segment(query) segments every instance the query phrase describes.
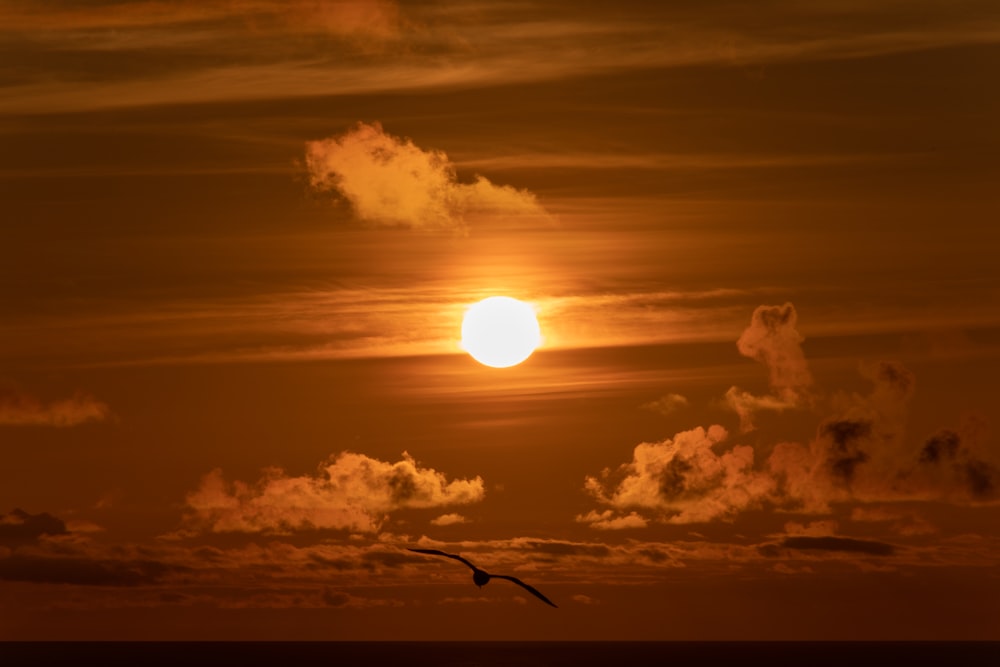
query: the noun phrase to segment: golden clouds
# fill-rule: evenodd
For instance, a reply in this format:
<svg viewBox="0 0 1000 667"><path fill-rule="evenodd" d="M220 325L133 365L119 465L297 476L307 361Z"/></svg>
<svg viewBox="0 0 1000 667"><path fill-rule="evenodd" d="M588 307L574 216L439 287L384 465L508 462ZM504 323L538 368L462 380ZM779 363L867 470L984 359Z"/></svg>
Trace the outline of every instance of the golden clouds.
<svg viewBox="0 0 1000 667"><path fill-rule="evenodd" d="M995 504L1000 498L1000 468L985 443L987 430L982 419L968 415L958 429L940 429L922 441L906 436L907 408L915 393L916 376L899 362L883 361L862 366L862 374L873 385L867 394L836 392L824 395L815 389L800 343L802 339L795 328L797 314L792 304L756 308L751 325L740 336L738 346L742 354L761 361L768 369L772 394L757 397L733 387L725 394L726 403L737 410L745 434L754 409L781 410L803 406L822 411L814 436L809 442L779 441L754 433L754 444L732 443L724 426L697 427L661 441L636 445L631 461L585 478L584 489L608 510L578 516L576 520L599 529L640 527L646 522L683 523L731 520L739 513L760 507L810 515L833 515L837 506L865 503L944 502L960 505ZM909 519L898 527L900 534L924 534L929 527Z"/></svg>
<svg viewBox="0 0 1000 667"><path fill-rule="evenodd" d="M251 532L284 533L296 530L321 529L340 529L361 532L377 532L390 512L405 508L429 508L478 502L486 495L481 477L448 481L444 474L433 469L420 467L414 459L404 452L402 460L392 463L351 452L342 452L321 465L318 475L289 476L279 469L267 470L263 478L253 485L238 481L228 483L218 468L206 475L197 490L187 496L188 523L191 527L216 532Z"/></svg>
<svg viewBox="0 0 1000 667"><path fill-rule="evenodd" d="M773 488L771 478L753 469L753 447L738 445L718 455L712 449L729 435L722 426L715 425L707 429L699 427L658 443L642 443L635 448L632 461L621 466L615 474L607 470L599 477L587 477L584 487L599 501L617 509L646 508L662 513L669 523L701 522L729 518L741 511L758 505ZM593 521L594 527L611 527L617 519L600 514L599 521ZM633 519L632 525L639 523Z"/></svg>
<svg viewBox="0 0 1000 667"><path fill-rule="evenodd" d="M518 220L533 223L549 221L550 217L531 193L508 186L494 184L478 175L471 184L458 182L454 165L443 151L421 149L410 140L387 134L379 123L359 123L349 131L327 139L309 142L306 149L306 162L312 186L320 190L336 190L348 201L360 219L375 226L393 226L432 230L449 230L464 229L472 222L507 223Z"/></svg>

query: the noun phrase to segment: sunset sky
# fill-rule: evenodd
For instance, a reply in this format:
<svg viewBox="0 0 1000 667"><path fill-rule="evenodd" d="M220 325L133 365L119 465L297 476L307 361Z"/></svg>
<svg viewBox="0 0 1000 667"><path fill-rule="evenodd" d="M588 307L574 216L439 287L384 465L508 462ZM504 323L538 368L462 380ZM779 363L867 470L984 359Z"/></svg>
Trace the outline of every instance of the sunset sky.
<svg viewBox="0 0 1000 667"><path fill-rule="evenodd" d="M0 0L0 639L227 639L434 640L1000 639L1000 6L993 0L635 1ZM459 346L461 320L468 306L492 294L516 297L535 307L544 343L526 362L503 370L477 364ZM406 549L439 549L532 584L559 606L553 610L506 580L477 589L462 564Z"/></svg>

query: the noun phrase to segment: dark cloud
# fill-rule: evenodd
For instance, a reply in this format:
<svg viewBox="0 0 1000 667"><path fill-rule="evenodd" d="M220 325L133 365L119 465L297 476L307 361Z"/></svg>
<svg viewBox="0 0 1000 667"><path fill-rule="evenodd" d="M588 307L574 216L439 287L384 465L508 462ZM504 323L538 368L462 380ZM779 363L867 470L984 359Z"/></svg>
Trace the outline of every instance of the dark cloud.
<svg viewBox="0 0 1000 667"><path fill-rule="evenodd" d="M951 480L951 484L958 487L970 499L977 502L993 501L997 499L997 487L1000 480L1000 470L994 465L977 454L974 449L959 432L949 429L943 429L930 437L921 448L918 461L923 468L936 471Z"/></svg>
<svg viewBox="0 0 1000 667"><path fill-rule="evenodd" d="M970 494L974 500L992 500L996 498L996 481L998 474L997 468L982 460L972 460L964 463L963 470Z"/></svg>
<svg viewBox="0 0 1000 667"><path fill-rule="evenodd" d="M640 555L655 563L661 563L671 558L666 554L658 549L652 548L647 548L637 551Z"/></svg>
<svg viewBox="0 0 1000 667"><path fill-rule="evenodd" d="M861 553L870 555L885 556L892 555L895 551L895 547L890 544L881 542L829 536L816 537L806 536L795 536L786 538L782 541L781 545L787 548L803 550L816 550Z"/></svg>
<svg viewBox="0 0 1000 667"><path fill-rule="evenodd" d="M63 535L68 533L65 523L61 520L47 513L43 513L32 515L19 508L15 509L0 518L0 545L13 546L35 542L40 537L44 535Z"/></svg>
<svg viewBox="0 0 1000 667"><path fill-rule="evenodd" d="M353 568L357 565L352 561L345 558L331 558L315 553L310 553L309 556L311 563L306 566L310 569L330 569L338 571L345 571Z"/></svg>
<svg viewBox="0 0 1000 667"><path fill-rule="evenodd" d="M342 607L347 605L351 602L351 598L348 594L329 588L325 588L322 593L321 598L326 605L333 607Z"/></svg>
<svg viewBox="0 0 1000 667"><path fill-rule="evenodd" d="M361 559L364 566L370 568L376 565L380 565L388 567L399 567L405 564L423 561L421 557L402 552L372 551L362 555Z"/></svg>
<svg viewBox="0 0 1000 667"><path fill-rule="evenodd" d="M582 544L569 542L553 541L529 541L524 544L530 548L536 551L552 555L560 555L571 556L580 555L596 557L605 557L610 555L611 551L607 546L599 544Z"/></svg>
<svg viewBox="0 0 1000 667"><path fill-rule="evenodd" d="M901 402L909 399L915 390L916 382L915 375L899 362L887 361L881 361L866 374L875 384L875 394L888 394L894 399Z"/></svg>
<svg viewBox="0 0 1000 667"><path fill-rule="evenodd" d="M921 450L919 460L922 463L926 463L935 464L944 461L954 460L958 453L961 442L959 434L951 430L943 430L930 437Z"/></svg>
<svg viewBox="0 0 1000 667"><path fill-rule="evenodd" d="M857 467L870 460L870 456L862 449L862 445L872 432L872 423L867 421L844 419L827 422L821 426L820 435L827 446L827 463L834 477L844 483L849 484L853 481Z"/></svg>
<svg viewBox="0 0 1000 667"><path fill-rule="evenodd" d="M76 557L55 557L14 554L5 558L0 558L0 580L40 583L51 583L90 586L135 586L153 583L170 573L183 569L154 560L132 560L128 561L98 560Z"/></svg>

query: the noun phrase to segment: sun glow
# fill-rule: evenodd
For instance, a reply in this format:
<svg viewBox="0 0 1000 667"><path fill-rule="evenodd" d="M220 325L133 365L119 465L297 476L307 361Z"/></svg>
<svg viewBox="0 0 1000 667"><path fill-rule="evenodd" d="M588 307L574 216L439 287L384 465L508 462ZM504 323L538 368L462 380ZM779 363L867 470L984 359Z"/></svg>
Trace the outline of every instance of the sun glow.
<svg viewBox="0 0 1000 667"><path fill-rule="evenodd" d="M516 365L526 360L541 343L541 333L535 312L531 305L513 298L504 296L494 296L483 300L469 307L463 318L461 347L480 363L497 369Z"/></svg>

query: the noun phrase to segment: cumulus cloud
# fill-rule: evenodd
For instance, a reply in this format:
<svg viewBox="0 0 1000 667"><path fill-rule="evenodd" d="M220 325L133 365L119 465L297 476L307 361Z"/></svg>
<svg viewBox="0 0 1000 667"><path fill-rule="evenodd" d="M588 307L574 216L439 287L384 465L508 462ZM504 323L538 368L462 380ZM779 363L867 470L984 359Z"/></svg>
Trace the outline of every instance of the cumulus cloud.
<svg viewBox="0 0 1000 667"><path fill-rule="evenodd" d="M644 508L658 511L670 523L688 523L730 518L738 512L758 505L772 490L772 480L766 475L753 469L753 447L738 445L717 455L713 448L727 438L728 434L722 426L714 425L707 429L701 427L680 433L659 443L642 443L634 449L632 461L621 466L616 471L606 470L598 477L586 477L585 489L600 502L617 509Z"/></svg>
<svg viewBox="0 0 1000 667"><path fill-rule="evenodd" d="M311 184L315 189L336 191L348 201L359 219L376 226L389 226L428 230L460 230L477 221L508 221L515 219L537 223L549 220L549 216L531 193L508 186L496 185L478 174L471 183L459 183L454 165L443 151L421 149L408 139L387 134L379 123L360 123L341 135L306 143L306 162Z"/></svg>
<svg viewBox="0 0 1000 667"><path fill-rule="evenodd" d="M586 514L576 516L576 522L589 524L591 528L599 530L618 530L632 528L643 528L648 525L648 521L644 518L633 511L627 515L621 516L617 515L611 510L606 510L602 512L591 511Z"/></svg>
<svg viewBox="0 0 1000 667"><path fill-rule="evenodd" d="M753 446L730 442L727 431L720 425L685 431L659 443L643 443L635 447L631 461L585 479L585 490L606 508L578 515L575 520L602 529L638 527L646 520L681 523L729 520L742 511L763 507L804 514L832 514L836 505L936 502L971 505L1000 503L1000 466L989 444L989 432L984 417L966 414L958 428L944 428L921 440L907 434L908 410L916 390L916 376L898 361L882 361L860 365L861 375L871 382L868 392L821 392L816 390L800 345L802 339L796 330L797 314L792 304L756 308L750 325L739 338L739 351L763 363L769 371L771 393L758 397L733 387L727 395L731 406L738 406L744 433L754 410L809 406L815 412L823 411L813 437L805 442L772 440L755 433ZM897 535L924 535L936 531L927 521L913 513L894 517L890 529ZM802 537L816 537L832 532L831 526L815 523L797 529ZM852 521L874 521L874 514L860 513Z"/></svg>
<svg viewBox="0 0 1000 667"><path fill-rule="evenodd" d="M803 405L808 401L808 393L813 381L801 344L804 339L796 329L797 313L791 302L780 306L760 306L753 312L750 325L745 329L737 341L737 347L740 353L761 363L767 367L772 395L758 397L732 386L726 394L725 401L740 417L742 430L746 431L754 429L753 413L760 410L779 411Z"/></svg>
<svg viewBox="0 0 1000 667"><path fill-rule="evenodd" d="M69 427L91 422L107 421L112 415L110 408L104 403L84 393L79 393L69 398L46 403L34 397L21 393L0 388L0 425Z"/></svg>
<svg viewBox="0 0 1000 667"><path fill-rule="evenodd" d="M262 479L252 485L239 481L227 482L218 468L206 475L197 490L187 496L188 524L193 527L216 532L284 532L313 529L342 529L360 532L377 532L389 513L404 508L430 508L477 502L484 497L484 483L480 477L449 481L444 474L433 469L420 467L405 451L401 460L392 464L357 453L342 452L321 465L316 475L289 476L279 469L268 469Z"/></svg>
<svg viewBox="0 0 1000 667"><path fill-rule="evenodd" d="M743 332L737 342L737 347L741 354L765 364L769 371L771 388L781 396L791 398L797 397L813 383L801 346L803 338L796 329L797 313L791 302L780 306L759 306L753 313L750 326Z"/></svg>
<svg viewBox="0 0 1000 667"><path fill-rule="evenodd" d="M430 521L431 524L437 526L443 526L468 523L468 520L463 515L456 513L449 513L436 517Z"/></svg>
<svg viewBox="0 0 1000 667"><path fill-rule="evenodd" d="M674 393L669 393L655 400L641 405L640 408L664 415L668 415L688 406L689 402L687 398L682 395Z"/></svg>

